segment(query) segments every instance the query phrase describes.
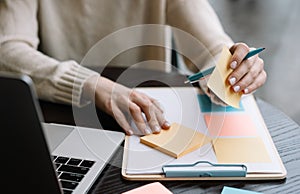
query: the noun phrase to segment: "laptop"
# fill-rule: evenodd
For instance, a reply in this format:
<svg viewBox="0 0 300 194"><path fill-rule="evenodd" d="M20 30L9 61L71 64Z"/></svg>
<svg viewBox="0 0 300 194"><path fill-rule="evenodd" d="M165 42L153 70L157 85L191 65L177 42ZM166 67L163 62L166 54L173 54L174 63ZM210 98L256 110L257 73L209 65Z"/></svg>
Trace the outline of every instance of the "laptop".
<svg viewBox="0 0 300 194"><path fill-rule="evenodd" d="M124 139L124 133L98 129L86 128L82 127L56 124L44 123L32 81L29 76L6 73L1 72L0 75L0 116L1 128L1 164L2 168L1 173L2 177L1 186L1 192L6 193L41 193L45 194L76 193L87 193L104 168L118 148Z"/></svg>

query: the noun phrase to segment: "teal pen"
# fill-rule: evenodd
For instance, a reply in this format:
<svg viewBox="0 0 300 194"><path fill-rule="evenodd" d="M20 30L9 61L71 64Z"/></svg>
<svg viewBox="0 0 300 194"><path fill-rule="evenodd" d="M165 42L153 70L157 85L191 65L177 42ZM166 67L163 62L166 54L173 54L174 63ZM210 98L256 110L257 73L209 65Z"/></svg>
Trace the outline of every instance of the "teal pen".
<svg viewBox="0 0 300 194"><path fill-rule="evenodd" d="M184 82L186 83L194 83L198 81L200 79L212 73L215 68L215 66L212 67L203 71L201 71L195 74L188 76L187 81ZM249 51L247 55L245 56L243 60L247 59L263 51L266 48L257 48L257 49Z"/></svg>

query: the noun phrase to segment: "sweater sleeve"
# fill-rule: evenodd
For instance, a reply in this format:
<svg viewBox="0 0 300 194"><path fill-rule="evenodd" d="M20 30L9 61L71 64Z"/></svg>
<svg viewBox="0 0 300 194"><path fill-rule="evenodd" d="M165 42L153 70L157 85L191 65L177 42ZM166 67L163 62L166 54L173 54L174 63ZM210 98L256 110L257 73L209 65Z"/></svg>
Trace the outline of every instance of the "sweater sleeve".
<svg viewBox="0 0 300 194"><path fill-rule="evenodd" d="M82 98L82 92L85 81L92 76L97 75L97 73L79 65L79 64L74 61L59 61L45 55L37 50L39 42L38 35L37 8L38 4L38 0L2 0L0 3L0 70L13 72L30 75L35 85L39 98L59 103L72 104L79 106L83 105L85 102Z"/></svg>
<svg viewBox="0 0 300 194"><path fill-rule="evenodd" d="M224 31L219 19L207 0L167 0L167 10L166 21L170 26L174 27L173 33L178 51L182 52L186 61L189 69L195 72L205 69L211 66L215 65L216 59L222 50L223 46L232 46L233 42L229 36Z"/></svg>

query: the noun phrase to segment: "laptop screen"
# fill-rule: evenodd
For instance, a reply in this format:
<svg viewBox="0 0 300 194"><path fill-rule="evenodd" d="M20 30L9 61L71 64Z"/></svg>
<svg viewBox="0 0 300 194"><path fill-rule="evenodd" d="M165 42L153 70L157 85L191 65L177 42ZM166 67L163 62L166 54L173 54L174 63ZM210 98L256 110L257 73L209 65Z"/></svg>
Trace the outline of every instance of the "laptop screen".
<svg viewBox="0 0 300 194"><path fill-rule="evenodd" d="M0 73L0 86L1 90L0 101L0 105L1 137L1 145L2 149L1 154L2 177L4 177L5 182L2 182L1 192L6 193L48 193L50 194L61 193L60 187L57 178L42 128L41 123L42 117L36 99L37 98L33 89L31 80L25 76L11 75Z"/></svg>

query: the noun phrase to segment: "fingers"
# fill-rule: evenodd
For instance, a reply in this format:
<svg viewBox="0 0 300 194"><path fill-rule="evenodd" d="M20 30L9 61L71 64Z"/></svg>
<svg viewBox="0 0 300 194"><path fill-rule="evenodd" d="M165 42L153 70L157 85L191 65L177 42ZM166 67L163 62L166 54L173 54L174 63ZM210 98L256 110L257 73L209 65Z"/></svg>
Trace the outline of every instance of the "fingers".
<svg viewBox="0 0 300 194"><path fill-rule="evenodd" d="M142 115L142 112L140 107L136 104L132 102L130 102L129 106L129 110L134 122L135 122L136 126L142 133L148 135L146 134L150 134L153 132L149 130L145 121Z"/></svg>
<svg viewBox="0 0 300 194"><path fill-rule="evenodd" d="M241 64L243 60L249 51L250 50L248 46L246 44L242 43L238 43L234 45L230 48L230 52L234 55L232 55L232 58L230 62L230 66L233 70L234 69Z"/></svg>
<svg viewBox="0 0 300 194"><path fill-rule="evenodd" d="M115 119L117 122L123 129L127 135L133 135L133 132L125 116L121 110L119 109L114 109L114 115Z"/></svg>
<svg viewBox="0 0 300 194"><path fill-rule="evenodd" d="M242 43L240 43L235 45L229 50L234 53L233 54L230 66L234 71L228 76L228 81L231 86L232 86L232 90L235 92L242 92L245 94L253 92L264 84L267 76L265 71L264 70L264 61L256 55L247 59L244 60L244 58L247 54L249 51L249 47Z"/></svg>
<svg viewBox="0 0 300 194"><path fill-rule="evenodd" d="M161 105L157 100L150 97L149 97L151 101L156 107L157 108L163 113L164 111L162 107L161 106Z"/></svg>
<svg viewBox="0 0 300 194"><path fill-rule="evenodd" d="M160 104L157 100L153 99L152 100L153 104L157 107L157 109L161 111L156 113L158 114L156 114L158 118L159 123L162 129L169 129L170 127L170 123L167 121L166 120L163 113L164 113L164 111Z"/></svg>
<svg viewBox="0 0 300 194"><path fill-rule="evenodd" d="M169 123L165 120L162 109L158 102L154 99L149 97L148 96L138 92L134 91L133 91L131 95L131 99L135 104L141 108L140 111L136 111L138 112L136 113L141 115L143 112L145 115L151 131L146 131L147 133L145 134L154 133L159 133L161 129L167 129L170 127ZM136 122L135 117L136 116L138 115L132 114L133 117Z"/></svg>
<svg viewBox="0 0 300 194"><path fill-rule="evenodd" d="M257 77L255 82L253 82L247 87L243 90L245 94L247 94L253 92L263 85L265 83L267 76L266 72L264 71L262 71Z"/></svg>
<svg viewBox="0 0 300 194"><path fill-rule="evenodd" d="M160 132L160 129L167 129L171 126L165 119L163 114L163 110L160 105L158 101L146 95L130 89L124 86L111 81L103 77L100 82L100 78L97 82L95 93L95 102L98 108L102 109L107 113L114 117L118 124L123 128L127 135L133 135L133 130L128 122L128 115L131 116L138 130L145 134L156 133Z"/></svg>

